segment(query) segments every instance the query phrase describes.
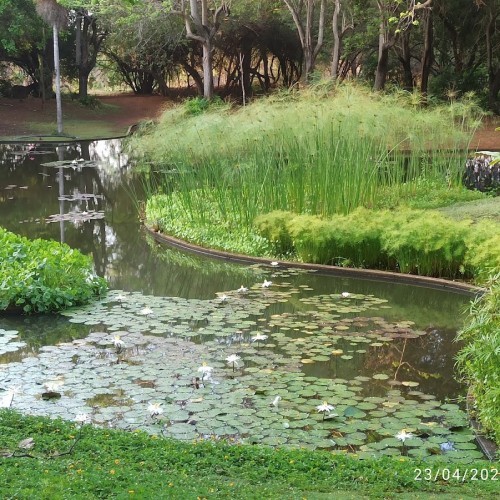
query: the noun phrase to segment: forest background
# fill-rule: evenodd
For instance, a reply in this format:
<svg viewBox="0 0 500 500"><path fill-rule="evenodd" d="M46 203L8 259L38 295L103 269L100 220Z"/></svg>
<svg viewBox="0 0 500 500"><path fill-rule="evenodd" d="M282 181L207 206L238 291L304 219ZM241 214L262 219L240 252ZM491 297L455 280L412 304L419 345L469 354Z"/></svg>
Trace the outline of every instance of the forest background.
<svg viewBox="0 0 500 500"><path fill-rule="evenodd" d="M254 96L282 88L299 87L328 77L336 81L359 80L378 90L396 87L413 94L419 104L435 100L453 101L473 94L483 107L497 113L500 109L500 0L429 0L422 2L411 0L189 0L0 0L0 94L7 98L21 86L39 96L51 97L55 61L51 25L55 26L55 18L38 14L65 11L65 20L57 29L63 84L84 102L89 100L89 89L94 93L116 88L127 89L139 95L159 94L176 98L186 87L209 99L215 95L245 103Z"/></svg>

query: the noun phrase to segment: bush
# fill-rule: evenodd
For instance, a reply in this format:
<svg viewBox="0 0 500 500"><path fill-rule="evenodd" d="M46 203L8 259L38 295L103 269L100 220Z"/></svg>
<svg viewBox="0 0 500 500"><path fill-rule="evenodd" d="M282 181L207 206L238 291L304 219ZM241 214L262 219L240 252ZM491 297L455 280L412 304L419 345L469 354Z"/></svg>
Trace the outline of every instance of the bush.
<svg viewBox="0 0 500 500"><path fill-rule="evenodd" d="M254 224L261 236L267 239L272 244L277 255L285 255L291 253L293 250L293 242L287 227L287 223L293 218L293 214L289 212L277 210L264 215L260 216L255 219Z"/></svg>
<svg viewBox="0 0 500 500"><path fill-rule="evenodd" d="M500 272L495 275L491 276L487 284L487 292L471 304L468 320L466 324L459 332L457 336L457 341L465 341L466 345L460 350L457 356L457 365L463 380L469 384L471 393L474 398L477 415L485 430L493 435L498 445L500 445Z"/></svg>
<svg viewBox="0 0 500 500"><path fill-rule="evenodd" d="M473 224L469 221L455 221L435 212L408 209L395 211L374 211L360 208L346 216L338 215L325 219L311 215L294 215L289 212L277 211L257 217L255 226L260 235L272 242L275 248L286 248L295 252L303 262L384 269L429 276L454 278L475 276L479 282L488 270L500 268L500 239L497 222L491 221Z"/></svg>
<svg viewBox="0 0 500 500"><path fill-rule="evenodd" d="M66 245L40 239L31 241L0 228L0 311L34 313L54 312L70 306L83 304L106 291L107 285L104 279L93 274L91 259Z"/></svg>
<svg viewBox="0 0 500 500"><path fill-rule="evenodd" d="M207 111L210 107L219 106L224 103L220 97L216 96L211 101L203 97L196 97L187 99L184 103L184 110L187 115L199 115Z"/></svg>

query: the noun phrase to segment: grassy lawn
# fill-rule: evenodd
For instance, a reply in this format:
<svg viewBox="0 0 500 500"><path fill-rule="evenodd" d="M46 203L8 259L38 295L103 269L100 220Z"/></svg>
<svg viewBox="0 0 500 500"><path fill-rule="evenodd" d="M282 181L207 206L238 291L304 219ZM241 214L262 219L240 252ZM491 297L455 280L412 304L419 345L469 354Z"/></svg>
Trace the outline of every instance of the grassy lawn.
<svg viewBox="0 0 500 500"><path fill-rule="evenodd" d="M402 457L365 460L320 451L273 449L259 446L237 445L220 441L186 442L174 441L144 434L102 429L38 417L24 417L10 410L1 410L0 415L0 492L3 498L166 498L389 498L406 493L402 498L444 498L494 498L500 492L498 466L485 461L464 465L443 462L422 463ZM479 469L488 480L462 480L466 470ZM35 444L32 449L19 449L18 444L27 438L32 438ZM429 474L437 475L437 479L425 480ZM448 471L456 477L447 478Z"/></svg>

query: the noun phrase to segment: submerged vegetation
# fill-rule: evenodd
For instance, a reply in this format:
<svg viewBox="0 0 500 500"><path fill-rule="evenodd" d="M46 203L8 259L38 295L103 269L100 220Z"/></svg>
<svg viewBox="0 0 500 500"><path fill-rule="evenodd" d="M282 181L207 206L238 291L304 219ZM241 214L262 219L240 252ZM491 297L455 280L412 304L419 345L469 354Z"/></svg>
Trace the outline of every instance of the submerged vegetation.
<svg viewBox="0 0 500 500"><path fill-rule="evenodd" d="M91 259L65 244L40 239L30 240L0 228L0 311L32 313L55 312L71 306L84 304L104 293L107 287L105 280L93 273Z"/></svg>

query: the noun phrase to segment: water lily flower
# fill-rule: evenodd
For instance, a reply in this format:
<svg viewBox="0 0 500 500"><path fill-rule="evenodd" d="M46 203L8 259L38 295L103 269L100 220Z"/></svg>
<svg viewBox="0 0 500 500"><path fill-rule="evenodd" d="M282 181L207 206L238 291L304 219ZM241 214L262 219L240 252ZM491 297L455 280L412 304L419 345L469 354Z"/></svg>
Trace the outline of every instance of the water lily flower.
<svg viewBox="0 0 500 500"><path fill-rule="evenodd" d="M153 310L148 307L144 307L140 312L141 315L145 315L147 316L153 313Z"/></svg>
<svg viewBox="0 0 500 500"><path fill-rule="evenodd" d="M394 436L403 443L404 443L406 439L409 439L415 436L413 434L408 432L408 434L404 429Z"/></svg>
<svg viewBox="0 0 500 500"><path fill-rule="evenodd" d="M116 296L116 301L120 302L121 303L126 300L126 297L124 295L120 294Z"/></svg>
<svg viewBox="0 0 500 500"><path fill-rule="evenodd" d="M214 368L210 366L209 367L205 361L201 364L203 365L198 368L198 372L202 373L201 380L209 380L211 377L213 369Z"/></svg>
<svg viewBox="0 0 500 500"><path fill-rule="evenodd" d="M259 346L259 342L267 339L269 337L266 335L260 333L260 332L256 335L250 338L252 342L257 342Z"/></svg>
<svg viewBox="0 0 500 500"><path fill-rule="evenodd" d="M323 413L323 419L325 418L325 414L328 413L329 415L331 411L334 410L335 406L331 405L327 403L329 402L325 401L323 403L317 406L316 407L316 408L319 413Z"/></svg>
<svg viewBox="0 0 500 500"><path fill-rule="evenodd" d="M278 407L278 405L281 399L281 395L280 397L279 395L275 397L271 404L272 405L275 407Z"/></svg>
<svg viewBox="0 0 500 500"><path fill-rule="evenodd" d="M117 353L120 353L122 349L126 347L125 342L121 339L119 335L115 335L114 338L114 345L116 349Z"/></svg>
<svg viewBox="0 0 500 500"><path fill-rule="evenodd" d="M264 280L264 282L262 284L262 288L266 288L270 287L270 286L272 283L272 281Z"/></svg>
<svg viewBox="0 0 500 500"><path fill-rule="evenodd" d="M240 293L244 293L248 291L248 288L247 288L242 285L237 291Z"/></svg>
<svg viewBox="0 0 500 500"><path fill-rule="evenodd" d="M160 403L150 403L148 407L148 412L149 410L150 414L151 417L155 417L161 415L163 412L163 410Z"/></svg>
<svg viewBox="0 0 500 500"><path fill-rule="evenodd" d="M83 425L90 422L90 416L87 414L77 414L74 420L77 424Z"/></svg>
<svg viewBox="0 0 500 500"><path fill-rule="evenodd" d="M269 264L271 264L271 266L275 267L279 266L279 262L275 261L273 261Z"/></svg>
<svg viewBox="0 0 500 500"><path fill-rule="evenodd" d="M221 303L225 303L227 302L229 298L226 294L223 294L219 296L219 298L221 302Z"/></svg>
<svg viewBox="0 0 500 500"><path fill-rule="evenodd" d="M44 385L47 392L58 392L60 389L64 384L62 380L53 380L45 383Z"/></svg>
<svg viewBox="0 0 500 500"><path fill-rule="evenodd" d="M350 296L351 294L348 292L342 292L341 295L343 298L346 298Z"/></svg>
<svg viewBox="0 0 500 500"><path fill-rule="evenodd" d="M232 354L227 357L226 360L228 364L232 364L233 370L234 372L235 366L238 366L238 361L241 359L240 356L236 355L237 354Z"/></svg>

